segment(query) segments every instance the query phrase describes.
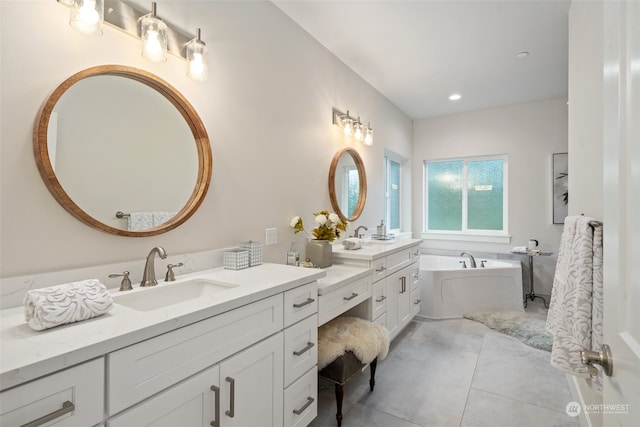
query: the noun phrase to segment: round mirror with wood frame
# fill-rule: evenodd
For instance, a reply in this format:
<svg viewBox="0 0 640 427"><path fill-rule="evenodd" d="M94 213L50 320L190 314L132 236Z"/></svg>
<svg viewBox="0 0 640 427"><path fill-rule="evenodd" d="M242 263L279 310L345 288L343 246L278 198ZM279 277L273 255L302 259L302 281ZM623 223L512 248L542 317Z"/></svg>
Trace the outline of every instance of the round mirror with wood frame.
<svg viewBox="0 0 640 427"><path fill-rule="evenodd" d="M209 140L204 124L193 107L181 93L159 77L140 69L119 65L102 65L83 70L71 76L57 87L42 106L36 119L33 138L33 146L36 164L47 188L62 207L82 222L96 229L120 236L141 237L157 235L176 228L192 216L202 203L209 187L212 173L212 154ZM138 209L163 214L164 218L142 229L131 229L130 210L135 210L150 193L162 203L161 208ZM125 206L109 203L107 218L106 207L96 212L94 205L119 193L128 193ZM127 115L138 112L130 121L131 126L115 116L119 110L125 110ZM172 141L169 149L159 143L163 133ZM88 111L101 110L93 116L88 113L78 120L78 112ZM73 108L60 111L62 105L70 104L73 98ZM90 82L99 95L85 89ZM171 114L172 124L168 124L164 114ZM82 189L82 198L74 191L78 188ZM148 133L150 141L142 141ZM172 187L180 187L179 192Z"/></svg>
<svg viewBox="0 0 640 427"><path fill-rule="evenodd" d="M330 199L332 207L342 220L349 221L354 221L358 219L362 213L365 205L367 188L366 176L364 164L360 156L354 149L347 147L337 152L332 160L329 173L329 189Z"/></svg>

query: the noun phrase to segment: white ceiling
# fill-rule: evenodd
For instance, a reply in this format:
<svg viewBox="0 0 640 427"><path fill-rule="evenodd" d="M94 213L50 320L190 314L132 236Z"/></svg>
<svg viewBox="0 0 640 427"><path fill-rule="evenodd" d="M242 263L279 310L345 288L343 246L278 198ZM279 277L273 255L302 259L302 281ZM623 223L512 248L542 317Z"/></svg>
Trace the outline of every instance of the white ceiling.
<svg viewBox="0 0 640 427"><path fill-rule="evenodd" d="M568 13L570 0L333 0L272 0L281 10L411 118L416 119L567 96L568 50ZM447 98L453 93L461 93L462 99L453 103ZM527 57L518 59L517 54L524 51L529 52Z"/></svg>

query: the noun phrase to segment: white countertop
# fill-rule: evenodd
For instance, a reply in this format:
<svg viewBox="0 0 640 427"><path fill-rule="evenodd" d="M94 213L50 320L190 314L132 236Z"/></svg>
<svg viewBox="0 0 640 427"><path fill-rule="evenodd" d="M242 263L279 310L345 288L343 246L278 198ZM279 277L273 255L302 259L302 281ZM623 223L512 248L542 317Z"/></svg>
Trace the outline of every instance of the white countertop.
<svg viewBox="0 0 640 427"><path fill-rule="evenodd" d="M209 297L184 302L160 309L140 312L116 303L110 312L100 317L41 331L33 331L25 321L23 307L0 310L0 389L6 389L67 367L98 357L115 350L187 325L322 278L327 274L327 270L300 268L276 264L264 264L259 266L237 271L216 268L177 277L176 282L160 282L158 286L171 286L193 278L202 278L230 284L234 287ZM136 288L132 292L146 292L146 288Z"/></svg>
<svg viewBox="0 0 640 427"><path fill-rule="evenodd" d="M325 295L335 289L338 288L344 284L361 278L371 274L372 270L371 268L361 267L345 264L333 264L333 265L325 269L326 275L325 277L318 280L318 295Z"/></svg>
<svg viewBox="0 0 640 427"><path fill-rule="evenodd" d="M392 253L420 243L423 241L419 239L397 238L398 239L387 241L382 241L366 240L365 245L361 249L353 250L347 250L341 245L333 245L333 257L337 259L348 259L373 260L388 255Z"/></svg>

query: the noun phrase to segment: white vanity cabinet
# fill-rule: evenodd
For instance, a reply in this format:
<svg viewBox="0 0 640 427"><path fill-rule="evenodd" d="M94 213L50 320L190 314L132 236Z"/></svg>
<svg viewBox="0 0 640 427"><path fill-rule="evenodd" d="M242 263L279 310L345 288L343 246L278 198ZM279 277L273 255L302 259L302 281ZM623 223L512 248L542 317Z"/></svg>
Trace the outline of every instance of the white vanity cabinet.
<svg viewBox="0 0 640 427"><path fill-rule="evenodd" d="M419 310L420 287L419 264L420 249L419 248L420 240L408 240L408 241L389 244L373 244L363 250L334 252L334 258L337 262L357 266L369 266L372 270L371 298L350 310L349 314L355 315L386 326L392 339L412 320ZM322 308L320 314L321 324L323 313Z"/></svg>
<svg viewBox="0 0 640 427"><path fill-rule="evenodd" d="M0 393L1 412L0 417L0 426L7 427L30 425L45 426L53 425L61 427L82 426L92 426L101 422L103 418L104 386L104 358L99 358L50 375Z"/></svg>

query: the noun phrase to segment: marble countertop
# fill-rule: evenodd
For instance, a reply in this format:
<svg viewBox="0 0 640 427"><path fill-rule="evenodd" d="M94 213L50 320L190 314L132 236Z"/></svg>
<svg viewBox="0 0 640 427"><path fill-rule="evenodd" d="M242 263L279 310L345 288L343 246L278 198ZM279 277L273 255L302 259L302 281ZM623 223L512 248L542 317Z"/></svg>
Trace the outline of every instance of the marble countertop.
<svg viewBox="0 0 640 427"><path fill-rule="evenodd" d="M41 331L33 331L25 321L23 306L0 310L0 389L3 390L108 353L118 349L276 294L327 276L327 270L299 268L277 264L264 264L259 266L237 271L216 268L179 276L175 282L161 282L158 287L173 285L196 278L208 279L229 284L232 288L205 298L183 302L159 309L147 311L137 311L117 303L118 291L113 291L116 302L110 312L100 317ZM132 292L145 292L149 289L136 287Z"/></svg>
<svg viewBox="0 0 640 427"><path fill-rule="evenodd" d="M326 275L325 277L318 280L318 295L325 295L339 287L354 280L356 280L371 274L372 270L371 268L361 267L344 264L333 264L332 266L325 269Z"/></svg>
<svg viewBox="0 0 640 427"><path fill-rule="evenodd" d="M346 259L373 260L385 256L413 245L419 244L423 241L420 239L398 238L398 239L387 241L366 240L365 245L361 249L353 250L347 250L341 245L333 245L333 257L337 259Z"/></svg>

